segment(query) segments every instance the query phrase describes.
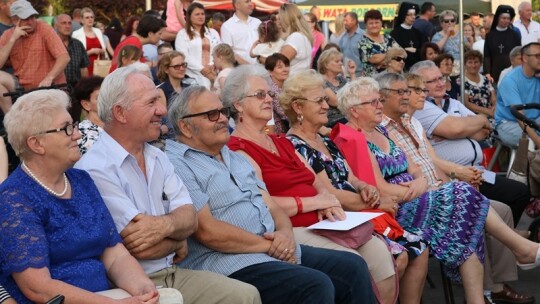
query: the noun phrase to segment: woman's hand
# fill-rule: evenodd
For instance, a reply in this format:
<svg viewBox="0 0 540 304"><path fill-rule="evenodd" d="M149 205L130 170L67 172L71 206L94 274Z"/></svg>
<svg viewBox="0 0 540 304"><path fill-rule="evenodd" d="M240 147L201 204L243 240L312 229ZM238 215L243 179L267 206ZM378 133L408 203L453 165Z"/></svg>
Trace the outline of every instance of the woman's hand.
<svg viewBox="0 0 540 304"><path fill-rule="evenodd" d="M408 201L418 197L419 196L424 193L427 192L428 188L428 183L426 178L422 176L422 177L414 179L413 181L405 182L399 184L402 186L404 186L408 188L402 199L404 201Z"/></svg>
<svg viewBox="0 0 540 304"><path fill-rule="evenodd" d="M103 49L99 48L93 48L88 51L89 56L90 55L99 55L103 53Z"/></svg>
<svg viewBox="0 0 540 304"><path fill-rule="evenodd" d="M376 205L380 203L379 202L380 195L376 187L375 187L371 185L365 185L359 192L360 195L364 203L368 205L369 207L376 208Z"/></svg>
<svg viewBox="0 0 540 304"><path fill-rule="evenodd" d="M352 60L348 60L346 69L347 69L348 74L351 79L354 75L355 77L356 67L357 69L356 63Z"/></svg>
<svg viewBox="0 0 540 304"><path fill-rule="evenodd" d="M338 220L340 221L345 219L346 217L345 212L340 205L335 207L330 207L325 209L317 210L317 216L319 221L326 219L327 219L332 222Z"/></svg>
<svg viewBox="0 0 540 304"><path fill-rule="evenodd" d="M150 290L150 288L142 294L137 296L135 296L128 298L122 299L117 301L118 303L127 304L158 304L159 302L159 294L157 290L154 285L153 290Z"/></svg>
<svg viewBox="0 0 540 304"><path fill-rule="evenodd" d="M472 166L468 166L466 167L460 167L455 171L456 175L459 180L464 181L476 187L481 185L482 183L482 171Z"/></svg>
<svg viewBox="0 0 540 304"><path fill-rule="evenodd" d="M324 209L332 207L340 207L341 209L341 205L339 201L335 195L328 193L320 193L314 197L314 200L318 203L317 206L319 206L315 209Z"/></svg>
<svg viewBox="0 0 540 304"><path fill-rule="evenodd" d="M397 197L393 196L384 196L386 197L381 197L380 202L380 204L378 208L379 209L388 213L394 216L398 209L399 204L399 200Z"/></svg>

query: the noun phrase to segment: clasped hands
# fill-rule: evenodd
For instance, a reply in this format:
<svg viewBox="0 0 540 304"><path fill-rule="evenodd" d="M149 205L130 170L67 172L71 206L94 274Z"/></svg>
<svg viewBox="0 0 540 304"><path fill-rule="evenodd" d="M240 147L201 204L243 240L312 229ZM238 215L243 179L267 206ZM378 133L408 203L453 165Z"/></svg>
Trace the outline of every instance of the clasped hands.
<svg viewBox="0 0 540 304"><path fill-rule="evenodd" d="M275 258L289 263L296 264L297 262L295 252L296 254L296 242L294 238L294 235L291 229L282 229L270 233L268 232L263 234L263 237L267 240L271 241L271 245L268 251L268 255Z"/></svg>

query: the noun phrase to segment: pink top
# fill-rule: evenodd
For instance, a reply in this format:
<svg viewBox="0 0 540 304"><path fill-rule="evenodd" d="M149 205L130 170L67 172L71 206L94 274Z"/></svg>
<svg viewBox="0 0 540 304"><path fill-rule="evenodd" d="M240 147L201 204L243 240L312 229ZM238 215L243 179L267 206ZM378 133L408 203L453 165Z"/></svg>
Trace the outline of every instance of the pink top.
<svg viewBox="0 0 540 304"><path fill-rule="evenodd" d="M180 2L181 9L182 11L182 15L184 15L183 12L183 7L181 1L182 0L167 0L166 16L166 20L167 30L171 32L176 32L180 31L183 27L179 21L176 12L175 2L177 1Z"/></svg>
<svg viewBox="0 0 540 304"><path fill-rule="evenodd" d="M324 40L325 39L324 34L321 33L321 32L314 30L313 29L312 33L314 40L312 48L311 57L313 61L314 59L316 54L320 47L321 47Z"/></svg>

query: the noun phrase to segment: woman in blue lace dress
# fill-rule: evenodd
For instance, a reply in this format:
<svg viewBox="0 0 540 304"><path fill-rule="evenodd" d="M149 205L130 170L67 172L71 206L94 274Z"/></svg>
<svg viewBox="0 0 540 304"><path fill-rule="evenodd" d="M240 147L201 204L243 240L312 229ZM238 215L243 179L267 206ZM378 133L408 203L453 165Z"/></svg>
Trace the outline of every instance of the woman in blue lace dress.
<svg viewBox="0 0 540 304"><path fill-rule="evenodd" d="M484 250L483 245L484 229L500 241L512 251L520 262L519 266L525 269L530 269L540 265L540 248L538 244L521 237L505 224L489 206L489 201L476 190L464 182L448 182L439 187L433 186L428 188L427 180L420 169L408 160L406 155L388 136L386 129L379 125L383 118L382 108L385 101L380 99L379 86L376 81L370 78L362 78L345 86L338 95L339 107L349 120L348 126L365 136L371 153L372 162L379 190L383 193L400 197L400 201L397 216L398 222L407 230L420 235L430 243L431 251L443 264L447 275L452 279L458 281L462 280L468 303L484 303L482 283ZM407 90L406 84L404 88L391 88L391 94L399 94L399 90Z"/></svg>
<svg viewBox="0 0 540 304"><path fill-rule="evenodd" d="M64 294L67 303L157 303L159 298L157 288L146 275L136 259L132 257L123 245L112 218L91 178L86 172L70 168L80 157L77 141L81 136L68 111L69 97L63 92L58 90L34 91L20 98L5 117L4 122L10 143L21 160L21 164L0 186L0 282L18 303L44 302L59 294ZM109 289L109 280L133 296L123 300L115 300L93 293Z"/></svg>

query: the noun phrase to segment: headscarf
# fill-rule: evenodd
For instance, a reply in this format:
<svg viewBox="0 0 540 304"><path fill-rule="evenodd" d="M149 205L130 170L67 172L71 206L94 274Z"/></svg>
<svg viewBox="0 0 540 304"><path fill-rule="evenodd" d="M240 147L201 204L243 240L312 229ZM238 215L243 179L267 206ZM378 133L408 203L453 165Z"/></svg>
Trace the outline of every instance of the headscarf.
<svg viewBox="0 0 540 304"><path fill-rule="evenodd" d="M499 17L503 14L510 14L511 20L513 20L515 16L515 11L513 7L508 5L499 5L496 10L493 21L491 26L491 30L495 30L498 24Z"/></svg>
<svg viewBox="0 0 540 304"><path fill-rule="evenodd" d="M400 6L398 11L398 15L394 26L402 25L400 24L404 23L404 22L409 10L414 9L416 14L420 13L419 12L419 7L417 4L409 2L402 2Z"/></svg>

